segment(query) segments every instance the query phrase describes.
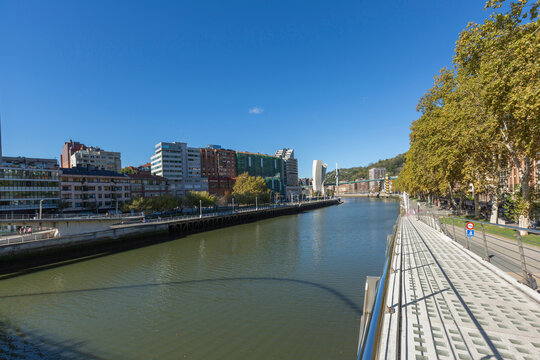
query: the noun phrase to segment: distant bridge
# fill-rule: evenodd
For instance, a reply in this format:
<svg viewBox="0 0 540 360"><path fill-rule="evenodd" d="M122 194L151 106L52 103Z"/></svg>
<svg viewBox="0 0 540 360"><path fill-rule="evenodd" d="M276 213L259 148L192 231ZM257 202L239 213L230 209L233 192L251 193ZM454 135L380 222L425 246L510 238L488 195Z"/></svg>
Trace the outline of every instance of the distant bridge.
<svg viewBox="0 0 540 360"><path fill-rule="evenodd" d="M378 179L373 179L359 180L343 182L339 182L339 185L352 184L358 183L375 182L386 181L386 178L380 178ZM334 186L337 184L335 183L324 183L324 186ZM398 176L392 176L387 179L389 180L394 180L398 178Z"/></svg>

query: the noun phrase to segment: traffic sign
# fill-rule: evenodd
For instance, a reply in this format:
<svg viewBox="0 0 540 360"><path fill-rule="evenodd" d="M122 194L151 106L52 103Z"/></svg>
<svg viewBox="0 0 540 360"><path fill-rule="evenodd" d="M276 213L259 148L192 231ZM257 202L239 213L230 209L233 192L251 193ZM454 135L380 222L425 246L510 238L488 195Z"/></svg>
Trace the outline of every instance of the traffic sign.
<svg viewBox="0 0 540 360"><path fill-rule="evenodd" d="M471 230L467 230L467 237L474 237L474 230L470 229Z"/></svg>
<svg viewBox="0 0 540 360"><path fill-rule="evenodd" d="M473 230L474 228L474 223L470 222L469 221L466 225L467 229L469 230Z"/></svg>

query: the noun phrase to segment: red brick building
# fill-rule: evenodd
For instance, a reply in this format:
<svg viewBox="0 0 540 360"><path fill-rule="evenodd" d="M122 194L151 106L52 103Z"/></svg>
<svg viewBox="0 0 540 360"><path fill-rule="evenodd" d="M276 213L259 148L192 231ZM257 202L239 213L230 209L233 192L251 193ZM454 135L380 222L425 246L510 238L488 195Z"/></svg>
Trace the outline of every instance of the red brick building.
<svg viewBox="0 0 540 360"><path fill-rule="evenodd" d="M201 165L201 177L208 178L209 193L221 196L231 194L237 174L236 163L236 152L232 150L222 149L218 146L208 146L210 147L200 149Z"/></svg>
<svg viewBox="0 0 540 360"><path fill-rule="evenodd" d="M87 149L87 146L78 142L74 142L73 140L68 141L70 142L65 142L62 149L61 160L61 168L71 168L71 155L77 151Z"/></svg>

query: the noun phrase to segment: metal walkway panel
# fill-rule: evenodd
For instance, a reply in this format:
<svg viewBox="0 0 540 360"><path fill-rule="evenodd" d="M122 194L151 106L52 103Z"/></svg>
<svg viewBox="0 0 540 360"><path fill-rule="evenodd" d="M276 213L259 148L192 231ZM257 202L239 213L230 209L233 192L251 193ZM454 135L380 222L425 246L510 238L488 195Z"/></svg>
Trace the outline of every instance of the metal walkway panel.
<svg viewBox="0 0 540 360"><path fill-rule="evenodd" d="M388 309L384 317L379 358L384 359L497 359L540 359L540 303L475 259L464 249L433 228L412 218L404 217L399 230L399 241L395 249L401 256L397 257L387 303ZM401 321L401 330L398 329L398 316ZM398 301L401 292L401 309Z"/></svg>

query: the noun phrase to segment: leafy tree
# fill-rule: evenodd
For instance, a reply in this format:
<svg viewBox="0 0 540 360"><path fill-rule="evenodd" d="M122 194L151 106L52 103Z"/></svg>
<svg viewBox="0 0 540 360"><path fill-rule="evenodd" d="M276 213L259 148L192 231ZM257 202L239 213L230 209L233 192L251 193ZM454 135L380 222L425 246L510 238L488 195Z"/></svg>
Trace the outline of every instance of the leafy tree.
<svg viewBox="0 0 540 360"><path fill-rule="evenodd" d="M128 166L121 169L120 173L130 175L136 174L137 173L136 169L131 166Z"/></svg>
<svg viewBox="0 0 540 360"><path fill-rule="evenodd" d="M130 203L124 205L123 208L124 211L130 211L132 210L137 212L144 211L156 211L160 212L173 210L175 208L179 206L179 200L170 195L163 195L159 196L146 198L139 197L132 199Z"/></svg>
<svg viewBox="0 0 540 360"><path fill-rule="evenodd" d="M207 191L203 191L199 192L191 191L185 197L182 202L183 205L189 207L199 207L201 203L203 207L211 206L215 205L216 201L215 196L211 195Z"/></svg>
<svg viewBox="0 0 540 360"><path fill-rule="evenodd" d="M479 212L478 194L482 192L491 194L493 200L492 221L496 221L498 205L501 197L499 180L501 171L508 167L509 159L517 166L522 184L518 209L526 223L534 205L534 185L530 185L532 162L540 152L540 89L538 85L540 77L540 36L538 14L540 2L518 1L510 2L508 13L497 12L505 0L491 0L486 3L486 8L493 9L493 14L482 24L471 23L461 34L456 44L453 69L445 69L436 77L434 86L420 100L418 108L422 115L411 127L411 147L407 154L407 162L395 186L421 196L429 196L447 193L454 204L454 188L461 192L461 198L471 187L477 216Z"/></svg>
<svg viewBox="0 0 540 360"><path fill-rule="evenodd" d="M234 197L237 203L242 204L251 204L255 203L255 199L257 198L260 204L261 203L269 202L270 198L270 190L266 186L265 180L261 177L257 177L251 176L246 172L237 177L233 190L232 196Z"/></svg>

